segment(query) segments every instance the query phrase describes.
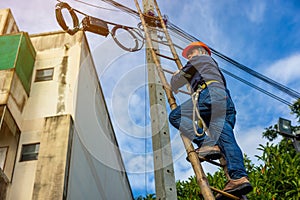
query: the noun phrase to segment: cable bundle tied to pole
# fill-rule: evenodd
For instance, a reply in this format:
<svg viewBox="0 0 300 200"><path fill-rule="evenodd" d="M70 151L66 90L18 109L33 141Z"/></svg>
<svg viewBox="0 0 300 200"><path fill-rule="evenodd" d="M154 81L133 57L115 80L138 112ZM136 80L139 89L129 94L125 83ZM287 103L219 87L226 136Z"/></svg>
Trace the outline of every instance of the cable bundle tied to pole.
<svg viewBox="0 0 300 200"><path fill-rule="evenodd" d="M74 9L68 4L64 2L58 2L60 3L56 4L55 10L56 18L59 24L62 28L65 31L71 35L74 35L80 29L79 26L79 21ZM69 12L73 22L73 28L68 27L66 23L62 14L62 9L67 9Z"/></svg>
<svg viewBox="0 0 300 200"><path fill-rule="evenodd" d="M296 99L300 99L300 93L277 82L251 69L243 65L224 55L214 49L210 47L209 47L214 55L215 55L227 62L253 76L261 80L275 88ZM189 42L196 41L202 41L197 38L193 36L171 22L169 20L167 24L168 29L172 31L183 39L184 39ZM112 0L100 0L107 3L133 16L138 17L140 17L139 16L138 12L134 10L116 2ZM278 100L287 105L291 105L291 103L289 103L281 98L275 95L276 96L276 100ZM265 90L261 88L258 90L266 94Z"/></svg>
<svg viewBox="0 0 300 200"><path fill-rule="evenodd" d="M101 35L106 37L110 33L113 39L119 47L126 51L132 52L139 51L143 47L145 39L140 29L134 27L126 26L107 21L90 16L78 10L74 9L68 4L64 2L59 2L55 8L56 18L58 23L64 31L71 35L73 35L80 30L92 32L96 34ZM134 42L134 47L126 47L117 37L116 31L120 29L125 30L130 35ZM72 19L73 27L67 25L64 18L62 11L63 9L67 9ZM79 24L79 19L76 12L81 14L85 16ZM112 30L109 32L108 24L114 26ZM82 27L79 25L82 24Z"/></svg>
<svg viewBox="0 0 300 200"><path fill-rule="evenodd" d="M145 40L142 34L139 29L125 26L121 25L117 25L112 29L111 34L113 39L119 47L126 51L133 52L138 51L144 46L144 42ZM117 38L116 36L116 32L118 29L122 29L128 32L129 34L133 39L135 44L133 48L127 47L120 42ZM141 44L139 42L140 40Z"/></svg>
<svg viewBox="0 0 300 200"><path fill-rule="evenodd" d="M214 49L209 47L214 55L227 62L233 66L238 68L270 85L275 88L283 92L293 98L298 99L300 98L300 93L277 82L249 68L245 66L222 54ZM63 29L71 35L75 34L79 29L79 21L75 13L75 11L85 15L85 14L77 10L72 8L65 3L58 1L62 4L57 4L56 9L56 17L58 22ZM196 41L201 41L183 30L169 21L166 25L167 28L177 35L189 42ZM112 0L100 0L115 7L120 10L129 14L135 17L139 17L138 12L134 10ZM253 87L255 89L289 106L293 105L277 95L271 93L262 88L257 87ZM68 27L65 22L61 13L61 9L67 9L69 12L73 21L73 28ZM136 45L132 48L127 47L120 42L114 34L113 38L118 45L124 50L132 52L140 50L143 44L137 49ZM136 36L137 30L136 28L126 26L127 28L123 30L130 32L128 33L137 41L133 35ZM148 14L143 16L149 19L150 21L154 19L152 18ZM144 42L144 37L138 34L137 35L143 39L139 41ZM236 79L236 76L233 76L225 71L225 73L232 77ZM179 45L173 45L177 48L182 49ZM160 44L164 44L164 41L160 41L159 40ZM106 22L105 23L113 24L115 23ZM97 7L93 5L87 4L94 7ZM120 28L116 27L115 31ZM250 84L246 84L251 87L252 87ZM82 3L82 1L77 1Z"/></svg>

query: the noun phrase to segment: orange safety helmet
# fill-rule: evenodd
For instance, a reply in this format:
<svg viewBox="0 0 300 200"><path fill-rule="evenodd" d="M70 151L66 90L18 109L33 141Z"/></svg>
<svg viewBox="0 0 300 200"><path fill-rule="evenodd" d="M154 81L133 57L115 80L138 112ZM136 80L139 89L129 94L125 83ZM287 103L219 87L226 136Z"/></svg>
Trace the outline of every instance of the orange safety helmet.
<svg viewBox="0 0 300 200"><path fill-rule="evenodd" d="M190 50L195 47L202 47L207 51L210 56L211 54L211 52L208 46L202 42L198 41L194 42L193 42L188 45L183 51L182 54L183 57L187 59L187 54L189 51Z"/></svg>

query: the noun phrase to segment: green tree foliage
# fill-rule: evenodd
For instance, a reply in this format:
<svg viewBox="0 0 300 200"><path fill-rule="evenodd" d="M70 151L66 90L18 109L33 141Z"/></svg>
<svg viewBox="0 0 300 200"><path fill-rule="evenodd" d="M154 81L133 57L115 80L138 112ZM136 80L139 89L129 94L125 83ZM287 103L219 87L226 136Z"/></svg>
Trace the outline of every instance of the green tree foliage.
<svg viewBox="0 0 300 200"><path fill-rule="evenodd" d="M258 149L262 152L262 156L256 156L260 162L258 166L254 165L248 157L244 155L245 166L251 183L254 189L247 196L249 200L300 200L300 153L296 152L291 140L284 138L277 144L273 144L272 141L278 137L277 124L269 127L261 134L270 141L265 145L260 144ZM177 191L178 200L202 200L203 198L199 187L194 176L185 181L177 181L176 185ZM221 169L212 175L208 173L207 177L210 185L219 189L223 189L227 181L224 174L223 169ZM293 114L295 114L300 123L300 98L291 108ZM300 126L292 127L293 131L299 130ZM144 198L138 200L149 200L153 198Z"/></svg>
<svg viewBox="0 0 300 200"><path fill-rule="evenodd" d="M300 154L295 151L293 146L290 140L283 140L278 144L276 145L268 143L264 146L260 145L259 149L264 153L260 156L256 156L264 163L256 167L249 173L249 177L254 187L254 191L249 195L249 199L293 199L298 200L300 197Z"/></svg>
<svg viewBox="0 0 300 200"><path fill-rule="evenodd" d="M140 196L134 199L137 200L155 200L156 199L155 194L147 194L146 197Z"/></svg>
<svg viewBox="0 0 300 200"><path fill-rule="evenodd" d="M177 195L178 199L179 200L194 200L203 199L201 193L200 189L197 183L195 176L191 177L188 177L190 178L186 181L180 181L180 180L176 182Z"/></svg>
<svg viewBox="0 0 300 200"><path fill-rule="evenodd" d="M296 200L300 199L300 153L296 152L291 140L285 138L277 144L272 144L271 142L278 137L277 125L273 125L266 129L262 135L270 141L265 146L260 144L258 149L263 152L261 156L256 156L262 164L255 166L245 154L244 158L245 166L251 183L253 186L253 191L247 195L248 199L253 200L261 199L264 200L276 200L274 199ZM177 187L179 190L178 195L178 199L204 199L199 196L199 191L194 187L198 187L195 183L195 177L190 177L188 181L181 181L177 182ZM211 185L219 189L223 189L226 183L225 175L222 169L221 169L212 175L208 173L207 177L210 184ZM300 99L290 108L300 123ZM293 132L300 127L292 127ZM197 191L194 196L192 191Z"/></svg>
<svg viewBox="0 0 300 200"><path fill-rule="evenodd" d="M299 101L297 101L291 106L291 110L293 114L295 114L298 120L299 123L300 121L300 99L297 100Z"/></svg>

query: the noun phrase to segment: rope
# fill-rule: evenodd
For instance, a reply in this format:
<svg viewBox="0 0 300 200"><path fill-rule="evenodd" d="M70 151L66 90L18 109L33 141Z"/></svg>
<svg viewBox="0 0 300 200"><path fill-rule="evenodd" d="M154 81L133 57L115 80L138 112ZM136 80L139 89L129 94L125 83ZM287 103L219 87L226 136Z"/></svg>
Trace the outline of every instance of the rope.
<svg viewBox="0 0 300 200"><path fill-rule="evenodd" d="M192 97L193 107L193 113L192 117L193 125L194 132L196 136L200 137L204 135L207 129L207 127L204 121L200 115L200 111L199 110L197 107L199 95L202 90L202 88L198 88L200 89L197 89L197 91L193 93L191 99ZM196 123L195 124L196 120L196 116L197 114L197 119L200 120L200 121L202 125L203 130L201 134L199 132L198 134Z"/></svg>

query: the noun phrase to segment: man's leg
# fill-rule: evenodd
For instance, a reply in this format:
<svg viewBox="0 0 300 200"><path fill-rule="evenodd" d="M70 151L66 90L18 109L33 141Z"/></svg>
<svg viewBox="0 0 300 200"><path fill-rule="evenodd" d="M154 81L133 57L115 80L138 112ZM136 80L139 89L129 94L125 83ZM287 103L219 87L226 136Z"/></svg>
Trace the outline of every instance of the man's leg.
<svg viewBox="0 0 300 200"><path fill-rule="evenodd" d="M193 104L192 99L189 99L183 103L173 110L171 112L169 116L169 120L172 125L177 129L179 130L187 137L192 141L195 139L195 133L193 123L194 123L192 119L193 113ZM199 127L197 128L199 133L202 133L203 130ZM199 137L198 140L200 141L204 139L204 137Z"/></svg>
<svg viewBox="0 0 300 200"><path fill-rule="evenodd" d="M220 149L216 146L215 145L216 142L212 140L205 133L201 136L197 136L194 129L194 126L197 126L197 133L201 134L203 133L203 129L194 124L193 119L193 103L191 99L190 99L185 102L173 110L171 112L169 116L169 120L172 125L179 130L187 137L199 147L195 150L199 155L199 156L204 157L207 159L218 159L221 157L221 153Z"/></svg>
<svg viewBox="0 0 300 200"><path fill-rule="evenodd" d="M207 136L203 131L203 129L197 126L193 120L194 105L192 99L190 99L185 102L172 111L169 116L170 123L179 130L199 147L195 150L201 157L205 157L207 159L219 159L221 156L221 152L218 146L216 146L216 141ZM198 104L198 108L201 112L201 116L204 120L207 125L209 123L210 115L210 110L207 106L202 103ZM200 93L201 99L206 100L210 98L208 88ZM202 134L201 136L197 136L195 132L194 126L196 126L197 132L198 134Z"/></svg>
<svg viewBox="0 0 300 200"><path fill-rule="evenodd" d="M244 162L242 152L235 139L233 131L233 127L235 119L235 114L230 114L226 117L226 121L224 124L223 130L218 142L218 144L225 156L229 175L231 179L227 183L225 186L224 191L232 194L238 196L245 195L252 191L252 187L250 183L244 166ZM216 199L223 199L222 195L218 195Z"/></svg>
<svg viewBox="0 0 300 200"><path fill-rule="evenodd" d="M245 169L243 155L241 150L236 141L233 130L234 128L236 118L235 117L236 112L235 111L234 105L231 99L228 91L227 91L226 105L227 109L226 110L225 121L223 116L215 121L220 124L218 126L222 125L222 132L218 140L218 144L225 156L229 175L231 179L225 186L224 191L225 191L238 196L244 195L251 191L252 187L248 180L247 174Z"/></svg>
<svg viewBox="0 0 300 200"><path fill-rule="evenodd" d="M218 141L218 145L219 145L226 158L229 175L232 179L238 179L242 177L247 176L244 165L243 156L242 152L236 141L233 131L233 127L235 122L235 114L228 114L230 115L226 116L225 123L223 123L223 129Z"/></svg>

